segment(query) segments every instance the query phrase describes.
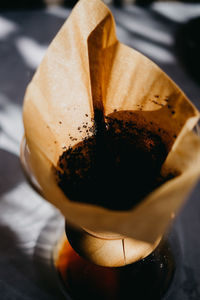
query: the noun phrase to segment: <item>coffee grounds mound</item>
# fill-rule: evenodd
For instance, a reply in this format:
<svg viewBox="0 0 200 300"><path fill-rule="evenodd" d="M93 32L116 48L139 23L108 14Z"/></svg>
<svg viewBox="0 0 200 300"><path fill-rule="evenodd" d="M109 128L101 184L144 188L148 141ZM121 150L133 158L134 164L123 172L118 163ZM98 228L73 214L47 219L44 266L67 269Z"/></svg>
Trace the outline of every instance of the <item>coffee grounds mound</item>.
<svg viewBox="0 0 200 300"><path fill-rule="evenodd" d="M133 122L106 117L106 129L100 134L88 137L74 146L66 150L59 158L57 172L56 170L58 184L65 194L71 201L80 202L98 205L113 210L127 210L131 208L157 187L174 175L169 175L169 178L164 178L160 175L161 167L167 155L166 147L160 136L144 128L140 128Z"/></svg>

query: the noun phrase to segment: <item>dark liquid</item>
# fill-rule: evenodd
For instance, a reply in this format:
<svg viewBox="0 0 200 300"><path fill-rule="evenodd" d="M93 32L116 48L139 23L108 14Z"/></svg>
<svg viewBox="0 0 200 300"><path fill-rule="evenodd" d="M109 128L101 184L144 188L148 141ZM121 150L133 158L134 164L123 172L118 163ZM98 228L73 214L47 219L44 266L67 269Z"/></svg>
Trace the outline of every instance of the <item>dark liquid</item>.
<svg viewBox="0 0 200 300"><path fill-rule="evenodd" d="M88 138L65 151L59 160L58 165L62 171L57 171L59 185L69 199L73 201L95 204L114 210L126 210L131 208L135 205L150 192L169 178L165 179L160 175L161 167L167 155L166 147L159 135L133 122L115 118L107 118L105 126L102 131L98 129L93 136Z"/></svg>
<svg viewBox="0 0 200 300"><path fill-rule="evenodd" d="M144 300L150 299L157 300L161 299L163 294L166 292L172 280L175 268L174 260L169 246L166 242L162 242L156 249L154 252L144 259L133 264L117 268L108 268L95 265L87 261L78 255L72 248L67 239L60 252L57 263L58 270L67 289L67 291L72 297L72 299L80 300L84 299L107 300L125 300L129 299Z"/></svg>

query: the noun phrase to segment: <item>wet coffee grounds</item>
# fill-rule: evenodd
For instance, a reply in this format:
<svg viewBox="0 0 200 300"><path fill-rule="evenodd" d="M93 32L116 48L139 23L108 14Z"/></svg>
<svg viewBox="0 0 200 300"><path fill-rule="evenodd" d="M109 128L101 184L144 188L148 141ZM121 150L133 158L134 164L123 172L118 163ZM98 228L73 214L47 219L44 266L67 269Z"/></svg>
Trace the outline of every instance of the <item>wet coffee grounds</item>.
<svg viewBox="0 0 200 300"><path fill-rule="evenodd" d="M58 162L58 167L56 172L58 184L68 198L72 201L94 204L102 206L109 209L118 210L127 210L131 208L135 205L148 194L165 181L174 176L170 174L168 178L164 178L160 175L161 167L167 155L166 147L161 138L158 134L150 131L146 127L142 128L133 122L115 118L107 117L105 120L105 128L97 133L96 127L92 128L94 134L64 151Z"/></svg>

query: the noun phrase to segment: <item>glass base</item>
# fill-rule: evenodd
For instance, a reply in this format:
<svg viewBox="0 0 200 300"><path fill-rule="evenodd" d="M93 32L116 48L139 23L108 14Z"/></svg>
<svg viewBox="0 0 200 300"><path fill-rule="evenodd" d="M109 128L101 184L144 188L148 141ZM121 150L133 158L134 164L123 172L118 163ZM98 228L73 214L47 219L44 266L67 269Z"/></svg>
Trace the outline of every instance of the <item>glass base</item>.
<svg viewBox="0 0 200 300"><path fill-rule="evenodd" d="M118 268L108 268L97 266L81 258L72 248L66 238L64 219L60 214L55 213L47 222L43 228L38 238L34 255L34 261L40 275L42 281L53 288L54 292L57 291L57 295L56 299L64 299L73 300L77 299L116 300L121 299L125 300L130 298L139 300L144 299L154 299L172 300L176 299L177 288L181 280L181 271L183 262L183 258L180 239L184 237L181 228L173 229L165 244L160 244L152 254L137 263Z"/></svg>
<svg viewBox="0 0 200 300"><path fill-rule="evenodd" d="M92 263L87 261L78 255L73 249L64 234L55 251L54 262L67 293L71 295L72 299L119 300L123 299L123 300L132 298L141 300L145 299L161 299L168 289L175 273L175 264L173 255L169 243L163 240L156 249L147 257L135 263L122 267L114 268L98 266Z"/></svg>

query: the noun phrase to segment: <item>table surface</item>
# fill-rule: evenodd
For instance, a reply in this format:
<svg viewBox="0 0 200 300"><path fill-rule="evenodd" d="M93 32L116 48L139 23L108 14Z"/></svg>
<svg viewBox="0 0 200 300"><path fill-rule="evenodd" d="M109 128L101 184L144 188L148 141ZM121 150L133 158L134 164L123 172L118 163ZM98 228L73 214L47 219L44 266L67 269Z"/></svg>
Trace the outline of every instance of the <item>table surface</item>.
<svg viewBox="0 0 200 300"><path fill-rule="evenodd" d="M23 135L22 112L22 106L25 90L48 45L70 13L69 9L58 7L50 7L42 10L6 11L0 12L0 234L1 238L0 247L0 299L18 299L66 299L59 284L56 273L52 264L52 246L56 241L63 227L63 218L58 211L39 196L29 187L20 168L19 155L20 142ZM193 103L200 109L200 87L185 69L183 61L178 58L176 50L176 32L183 24L196 17L200 16L200 4L196 4L157 2L148 7L143 7L127 5L121 9L110 7L116 19L117 33L119 40L143 53L159 65L182 89ZM200 241L199 237L200 225L200 203L199 198L200 184L197 184L175 221L171 231L171 235L176 234L180 246L181 256L176 253L179 264L179 276L175 278L168 293L164 298L168 300L195 300L200 299Z"/></svg>

